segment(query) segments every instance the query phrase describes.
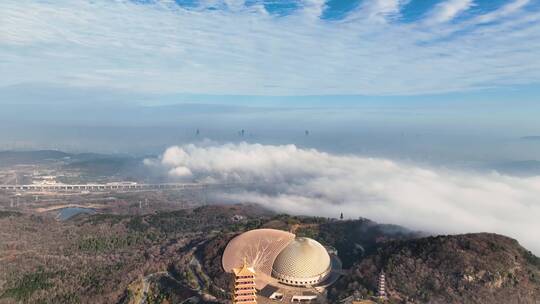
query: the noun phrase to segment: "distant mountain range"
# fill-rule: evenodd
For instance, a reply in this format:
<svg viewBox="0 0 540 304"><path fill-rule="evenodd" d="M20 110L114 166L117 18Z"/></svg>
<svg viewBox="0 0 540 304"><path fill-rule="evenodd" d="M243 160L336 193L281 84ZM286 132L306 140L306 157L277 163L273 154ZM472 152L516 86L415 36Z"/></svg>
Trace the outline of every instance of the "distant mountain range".
<svg viewBox="0 0 540 304"><path fill-rule="evenodd" d="M71 153L55 150L35 150L33 151L0 151L0 163L5 164L33 164L47 162L64 161L72 163L97 160L110 159L110 158L123 159L133 158L134 157L122 154L116 155L92 153Z"/></svg>
<svg viewBox="0 0 540 304"><path fill-rule="evenodd" d="M59 151L53 150L39 150L37 151L0 151L0 164L6 165L23 164L33 164L40 163L48 161L56 161L71 157L71 154Z"/></svg>
<svg viewBox="0 0 540 304"><path fill-rule="evenodd" d="M525 137L521 137L521 139L525 140L536 141L540 141L540 136L523 136Z"/></svg>
<svg viewBox="0 0 540 304"><path fill-rule="evenodd" d="M54 150L39 150L35 151L0 151L0 166L27 165L50 165L55 164L66 170L75 170L81 173L86 179L105 178L117 178L131 180L139 180L149 177L150 173L145 170L143 162L144 156L134 156L122 154L75 153L70 153Z"/></svg>

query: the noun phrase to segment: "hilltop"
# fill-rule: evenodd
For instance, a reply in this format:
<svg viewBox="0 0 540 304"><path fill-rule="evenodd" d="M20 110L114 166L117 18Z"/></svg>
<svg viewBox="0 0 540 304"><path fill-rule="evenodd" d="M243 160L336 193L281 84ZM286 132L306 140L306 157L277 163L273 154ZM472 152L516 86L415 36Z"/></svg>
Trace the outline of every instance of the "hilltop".
<svg viewBox="0 0 540 304"><path fill-rule="evenodd" d="M390 303L536 303L540 303L540 259L521 246L513 239L500 235L485 233L439 236L403 241L392 241L385 244L353 266L345 277L330 291L334 299L344 298L356 291L368 298L376 289L378 276L382 269L385 273L387 289L390 295Z"/></svg>
<svg viewBox="0 0 540 304"><path fill-rule="evenodd" d="M113 214L109 213L81 214L65 221L57 221L49 216L9 211L0 211L0 225L5 228L0 237L0 303L141 303L144 296L147 303L180 303L189 298L200 303L228 303L232 277L221 268L221 255L229 240L242 232L257 228L272 228L292 231L298 236L306 236L336 248L346 270L344 274L329 291L329 303L337 303L342 299L356 293L368 298L375 293L379 271L385 270L391 303L535 303L540 297L540 260L511 238L492 234L474 234L443 236L430 236L398 226L379 224L368 219L340 220L317 217L295 216L273 213L253 205L210 205L172 210L162 210L145 214Z"/></svg>

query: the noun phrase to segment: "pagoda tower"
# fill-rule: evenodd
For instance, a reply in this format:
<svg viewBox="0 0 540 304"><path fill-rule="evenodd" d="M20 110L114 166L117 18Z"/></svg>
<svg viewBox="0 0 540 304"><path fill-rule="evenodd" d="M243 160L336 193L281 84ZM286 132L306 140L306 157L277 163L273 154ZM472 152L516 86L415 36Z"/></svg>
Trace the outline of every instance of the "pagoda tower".
<svg viewBox="0 0 540 304"><path fill-rule="evenodd" d="M234 286L234 291L233 304L257 304L256 286L255 282L256 274L254 268L248 266L246 259L244 257L243 266L241 267L232 269L235 277Z"/></svg>
<svg viewBox="0 0 540 304"><path fill-rule="evenodd" d="M381 271L378 282L378 297L381 299L386 299L387 297L386 287L385 276L384 271Z"/></svg>

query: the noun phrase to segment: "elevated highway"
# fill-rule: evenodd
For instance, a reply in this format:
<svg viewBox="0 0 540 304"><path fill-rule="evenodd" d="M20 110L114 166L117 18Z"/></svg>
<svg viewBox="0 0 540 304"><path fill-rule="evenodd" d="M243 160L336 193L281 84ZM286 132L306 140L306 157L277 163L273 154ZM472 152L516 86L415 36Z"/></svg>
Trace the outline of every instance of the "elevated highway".
<svg viewBox="0 0 540 304"><path fill-rule="evenodd" d="M109 183L105 184L38 184L16 185L0 185L0 191L21 191L44 192L67 191L111 191L115 190L122 191L138 190L181 189L194 189L207 187L210 184L198 183L160 183L150 184L128 183Z"/></svg>

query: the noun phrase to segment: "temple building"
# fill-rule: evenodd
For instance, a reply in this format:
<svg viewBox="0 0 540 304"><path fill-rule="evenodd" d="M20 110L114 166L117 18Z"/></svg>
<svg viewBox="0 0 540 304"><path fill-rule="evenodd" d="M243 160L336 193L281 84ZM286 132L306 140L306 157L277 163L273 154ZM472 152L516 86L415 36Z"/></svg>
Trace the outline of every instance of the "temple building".
<svg viewBox="0 0 540 304"><path fill-rule="evenodd" d="M381 299L385 299L387 298L386 287L386 281L384 271L381 271L378 281L378 297Z"/></svg>
<svg viewBox="0 0 540 304"><path fill-rule="evenodd" d="M233 304L257 304L256 284L255 283L256 273L254 269L248 266L246 259L245 258L242 267L232 269L235 277L234 285L234 289Z"/></svg>
<svg viewBox="0 0 540 304"><path fill-rule="evenodd" d="M246 276L252 276L260 297L285 302L307 302L314 301L321 297L325 297L326 288L337 280L341 273L341 263L334 248L324 246L315 240L304 237L297 237L289 232L272 229L256 229L244 233L232 239L225 249L222 260L224 271L232 273L237 277L237 273L249 263L252 267L253 275ZM244 257L247 262L242 265ZM246 302L234 302L238 303L248 303Z"/></svg>

